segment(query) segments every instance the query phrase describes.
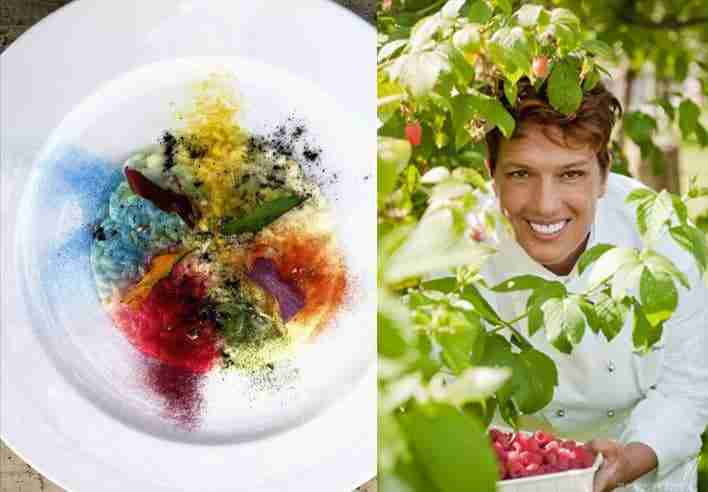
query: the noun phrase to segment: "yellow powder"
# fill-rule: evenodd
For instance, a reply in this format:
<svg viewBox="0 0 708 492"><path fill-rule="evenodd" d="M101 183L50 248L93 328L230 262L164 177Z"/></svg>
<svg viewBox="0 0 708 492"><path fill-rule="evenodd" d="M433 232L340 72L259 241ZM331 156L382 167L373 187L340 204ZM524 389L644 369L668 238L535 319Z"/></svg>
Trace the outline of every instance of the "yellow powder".
<svg viewBox="0 0 708 492"><path fill-rule="evenodd" d="M240 108L238 97L234 88L235 82L231 76L223 74L212 74L209 78L196 85L193 106L179 116L185 123L184 136L203 151L199 157L192 158L185 153L177 158L193 167L195 178L202 182L209 199L199 204L202 216L197 228L204 230L215 230L220 219L231 214L236 205L233 201L234 191L246 151L247 137L236 121Z"/></svg>

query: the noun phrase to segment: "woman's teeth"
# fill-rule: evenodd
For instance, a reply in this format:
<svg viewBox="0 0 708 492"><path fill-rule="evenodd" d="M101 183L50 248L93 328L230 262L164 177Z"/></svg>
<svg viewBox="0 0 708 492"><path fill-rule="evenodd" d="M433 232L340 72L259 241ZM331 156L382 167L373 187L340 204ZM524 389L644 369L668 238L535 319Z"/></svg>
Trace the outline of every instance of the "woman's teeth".
<svg viewBox="0 0 708 492"><path fill-rule="evenodd" d="M532 229L536 232L543 234L554 234L560 231L565 225L567 221L564 220L553 224L540 224L529 222Z"/></svg>

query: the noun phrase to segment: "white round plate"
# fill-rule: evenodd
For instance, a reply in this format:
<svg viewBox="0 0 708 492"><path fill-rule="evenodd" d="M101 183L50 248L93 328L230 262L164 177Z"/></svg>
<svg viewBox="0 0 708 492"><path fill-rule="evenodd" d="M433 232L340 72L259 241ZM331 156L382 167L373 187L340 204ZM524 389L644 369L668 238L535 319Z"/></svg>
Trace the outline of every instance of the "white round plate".
<svg viewBox="0 0 708 492"><path fill-rule="evenodd" d="M375 292L375 59L375 30L345 9L322 0L244 2L222 1L129 0L120 2L79 0L54 13L16 41L0 58L0 154L2 164L2 334L0 431L4 440L33 467L69 491L350 491L376 473ZM242 125L255 134L269 131L292 115L307 126L307 141L321 148L321 165L328 177L324 190L333 206L337 237L352 278L351 299L333 327L295 356L296 378L262 392L241 377L211 377L205 386L203 411L196 426L183 427L168 416L137 382L135 367L140 358L114 328L96 296L88 262L91 229L96 213L125 157L154 142L164 130L176 127L173 104L188 100L193 85L213 73L231 74L243 102Z"/></svg>

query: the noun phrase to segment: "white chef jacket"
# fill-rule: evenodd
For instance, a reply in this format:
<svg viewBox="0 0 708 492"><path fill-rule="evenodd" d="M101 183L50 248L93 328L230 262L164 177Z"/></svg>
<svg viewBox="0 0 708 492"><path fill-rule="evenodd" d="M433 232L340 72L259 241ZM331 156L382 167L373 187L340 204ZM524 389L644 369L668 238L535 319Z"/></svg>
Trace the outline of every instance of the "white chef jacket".
<svg viewBox="0 0 708 492"><path fill-rule="evenodd" d="M662 338L649 354L642 356L632 351L632 315L630 311L621 333L608 343L603 334L595 334L587 327L582 341L569 356L557 350L547 341L544 330L540 330L530 339L534 346L552 358L557 365L559 380L552 403L530 419L551 426L558 435L583 441L598 437L614 438L624 443L640 442L650 446L658 456L658 468L625 488L616 490L643 492L650 491L691 492L697 489L697 457L701 446L700 435L708 424L708 289L702 279L692 257L667 237L654 248L671 259L688 277L691 287L688 291L679 285L679 304L672 318L665 323ZM625 205L625 198L630 191L644 185L621 175L609 174L607 193L599 201L587 248L603 243L636 248L643 247L636 225L635 206ZM576 266L568 276L557 276L533 260L514 239L500 231L499 251L483 268L482 272L489 285L495 285L514 276L528 273L564 283L570 292L583 292L592 266L579 277ZM486 295L504 319L511 319L524 312L529 291ZM515 327L528 335L525 319ZM494 422L501 423L498 412Z"/></svg>

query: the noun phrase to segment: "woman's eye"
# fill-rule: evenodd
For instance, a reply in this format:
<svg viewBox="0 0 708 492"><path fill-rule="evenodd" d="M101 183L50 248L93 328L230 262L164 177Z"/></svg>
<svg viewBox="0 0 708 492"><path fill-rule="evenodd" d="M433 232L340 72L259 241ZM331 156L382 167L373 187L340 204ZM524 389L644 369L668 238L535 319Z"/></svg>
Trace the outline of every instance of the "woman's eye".
<svg viewBox="0 0 708 492"><path fill-rule="evenodd" d="M569 179L576 179L581 177L585 175L584 171L576 170L572 171L569 171L563 174L563 177Z"/></svg>
<svg viewBox="0 0 708 492"><path fill-rule="evenodd" d="M512 178L524 178L528 176L528 175L527 171L523 170L519 170L508 173L510 174L507 175Z"/></svg>

